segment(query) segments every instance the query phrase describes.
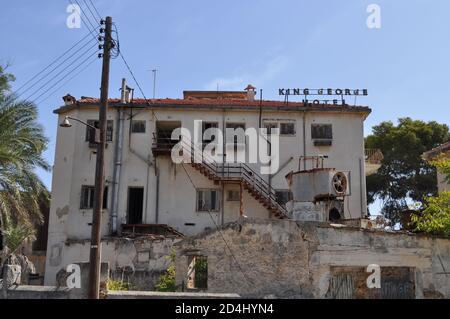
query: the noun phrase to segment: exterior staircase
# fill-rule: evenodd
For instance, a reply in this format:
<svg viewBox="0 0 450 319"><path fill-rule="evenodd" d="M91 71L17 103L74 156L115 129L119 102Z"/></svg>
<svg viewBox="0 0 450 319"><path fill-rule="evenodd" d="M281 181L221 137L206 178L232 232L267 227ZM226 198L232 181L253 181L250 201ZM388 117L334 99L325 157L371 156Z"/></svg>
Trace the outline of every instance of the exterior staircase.
<svg viewBox="0 0 450 319"><path fill-rule="evenodd" d="M190 165L208 179L215 182L234 183L242 184L243 188L264 207L270 211L275 218L284 219L288 219L286 208L278 203L275 192L267 182L249 166L243 163L218 163L211 157L206 157L200 149L195 147L192 143L182 141L180 144L180 156L183 156L184 162ZM173 141L166 144L163 142L168 142L167 139L154 139L153 149L159 151L156 153L161 154L161 149L167 149L169 155L174 145Z"/></svg>

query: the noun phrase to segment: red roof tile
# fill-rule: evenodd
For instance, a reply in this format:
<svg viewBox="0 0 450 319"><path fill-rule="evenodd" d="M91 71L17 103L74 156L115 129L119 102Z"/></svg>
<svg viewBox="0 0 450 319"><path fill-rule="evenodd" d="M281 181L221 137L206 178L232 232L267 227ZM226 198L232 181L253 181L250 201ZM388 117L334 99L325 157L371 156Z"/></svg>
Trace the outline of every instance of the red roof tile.
<svg viewBox="0 0 450 319"><path fill-rule="evenodd" d="M244 99L177 99L170 98L162 99L145 99L137 98L127 105L138 107L141 106L168 107L175 107L186 106L186 108L205 107L242 107L259 108L260 104L264 107L281 108L298 108L305 107L304 102L293 102L277 101L263 100L261 103L259 100L251 101ZM348 111L360 112L369 114L372 110L366 106L335 105L331 104L309 104L305 106L312 110L325 110ZM77 101L77 104L72 106L64 106L56 110L55 113L59 113L78 106L98 104L99 98L83 97ZM116 106L121 104L118 98L109 99L110 106Z"/></svg>

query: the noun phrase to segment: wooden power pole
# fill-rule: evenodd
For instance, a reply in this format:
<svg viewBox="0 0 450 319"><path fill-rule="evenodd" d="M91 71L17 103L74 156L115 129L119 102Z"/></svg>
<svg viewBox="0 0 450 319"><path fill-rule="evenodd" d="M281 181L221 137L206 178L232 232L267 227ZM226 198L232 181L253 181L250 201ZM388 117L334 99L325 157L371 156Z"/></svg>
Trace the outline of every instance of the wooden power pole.
<svg viewBox="0 0 450 319"><path fill-rule="evenodd" d="M105 22L103 52L103 58L101 84L101 89L99 115L99 122L100 140L97 146L95 178L94 202L92 223L89 265L89 285L88 289L90 299L99 299L101 262L101 218L103 206L103 200L105 185L104 158L106 142L108 95L109 82L110 62L112 43L112 17L107 17Z"/></svg>

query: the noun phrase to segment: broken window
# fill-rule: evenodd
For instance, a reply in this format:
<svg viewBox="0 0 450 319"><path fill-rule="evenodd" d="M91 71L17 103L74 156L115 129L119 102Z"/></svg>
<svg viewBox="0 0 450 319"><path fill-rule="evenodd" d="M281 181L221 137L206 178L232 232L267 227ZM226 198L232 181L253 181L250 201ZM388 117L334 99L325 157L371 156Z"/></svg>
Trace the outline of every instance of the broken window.
<svg viewBox="0 0 450 319"><path fill-rule="evenodd" d="M106 140L107 142L111 142L113 139L113 123L112 119L107 121ZM95 130L92 128L87 126L86 129L86 136L85 140L91 143L95 143ZM99 121L97 120L88 120L87 123L88 124L96 128L99 128Z"/></svg>
<svg viewBox="0 0 450 319"><path fill-rule="evenodd" d="M144 191L144 187L130 187L128 191L128 199L127 222L129 224L142 224L143 220L143 211Z"/></svg>
<svg viewBox="0 0 450 319"><path fill-rule="evenodd" d="M291 192L288 190L277 190L275 193L276 199L278 203L279 204L283 206L284 205L288 202L292 200L293 197Z"/></svg>
<svg viewBox="0 0 450 319"><path fill-rule="evenodd" d="M312 124L311 127L311 133L312 139L331 139L333 138L332 129L332 125L330 124Z"/></svg>
<svg viewBox="0 0 450 319"><path fill-rule="evenodd" d="M245 139L246 141L245 132L245 124L241 123L227 123L226 126L226 139L227 147L230 143L234 146L234 150L235 154L238 150L245 150Z"/></svg>
<svg viewBox="0 0 450 319"><path fill-rule="evenodd" d="M189 263L188 270L187 289L207 289L208 271L208 264L207 257L203 256L192 256Z"/></svg>
<svg viewBox="0 0 450 319"><path fill-rule="evenodd" d="M145 133L146 131L146 121L144 120L132 120L131 123L131 132L134 133Z"/></svg>
<svg viewBox="0 0 450 319"><path fill-rule="evenodd" d="M197 190L197 211L203 212L214 211L219 211L220 207L219 206L219 191L214 189L206 189L202 190Z"/></svg>
<svg viewBox="0 0 450 319"><path fill-rule="evenodd" d="M202 122L202 143L203 149L209 144L213 142L214 138L216 138L215 134L214 136L215 130L212 129L218 129L218 123L216 122ZM204 133L208 130L211 129L207 134Z"/></svg>
<svg viewBox="0 0 450 319"><path fill-rule="evenodd" d="M83 185L81 189L81 194L80 209L93 209L94 205L94 195L95 187L93 186L89 186ZM108 191L108 187L105 187L103 197L103 209L107 209Z"/></svg>
<svg viewBox="0 0 450 319"><path fill-rule="evenodd" d="M227 193L227 201L240 201L240 191L238 190L229 190Z"/></svg>
<svg viewBox="0 0 450 319"><path fill-rule="evenodd" d="M295 135L295 123L280 123L280 135L290 136Z"/></svg>
<svg viewBox="0 0 450 319"><path fill-rule="evenodd" d="M311 135L315 146L331 146L332 144L333 135L332 130L332 125L330 124L312 124L311 127Z"/></svg>
<svg viewBox="0 0 450 319"><path fill-rule="evenodd" d="M264 128L267 129L267 135L271 135L274 129L278 129L278 123L264 123Z"/></svg>

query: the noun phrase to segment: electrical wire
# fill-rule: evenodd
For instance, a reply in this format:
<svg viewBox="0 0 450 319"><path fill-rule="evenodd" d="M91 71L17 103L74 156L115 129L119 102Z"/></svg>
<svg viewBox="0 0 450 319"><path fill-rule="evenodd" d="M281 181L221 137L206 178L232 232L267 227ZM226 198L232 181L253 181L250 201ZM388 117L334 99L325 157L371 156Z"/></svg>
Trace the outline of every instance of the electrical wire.
<svg viewBox="0 0 450 319"><path fill-rule="evenodd" d="M42 103L45 101L58 91L72 80L75 78L84 71L91 65L99 59L95 58L81 69L75 74L66 81L61 85L54 90L44 98L41 100L36 99L35 101L36 105L38 103Z"/></svg>
<svg viewBox="0 0 450 319"><path fill-rule="evenodd" d="M234 261L237 265L244 278L250 286L254 284L253 283L248 277L243 270L240 264L236 258L231 248L223 235L221 230L211 214L210 210L208 210L209 215L216 228L230 253ZM186 169L183 163L181 163L182 166L189 180L194 188L194 189L198 189L197 188L189 174Z"/></svg>
<svg viewBox="0 0 450 319"><path fill-rule="evenodd" d="M30 99L30 98L36 94L47 85L47 84L60 75L65 71L72 65L81 58L91 51L93 50L91 49L97 46L97 44L94 44L94 46L91 46L80 55L68 65L51 78L50 80L46 82L37 89L27 96L26 100ZM95 51L98 52L98 50Z"/></svg>
<svg viewBox="0 0 450 319"><path fill-rule="evenodd" d="M98 23L97 18L95 16L92 11L90 7L87 3L86 0L83 0L83 1L85 5L88 9L88 10L92 16L94 21L97 21L97 25Z"/></svg>
<svg viewBox="0 0 450 319"><path fill-rule="evenodd" d="M91 35L88 32L85 36L73 45L62 54L56 58L42 70L38 72L32 77L17 89L13 92L16 93L17 93L23 88L31 82L42 73L45 71L58 61L73 49L77 46L88 37Z"/></svg>
<svg viewBox="0 0 450 319"><path fill-rule="evenodd" d="M37 85L38 83L47 78L54 72L63 65L70 59L79 53L79 50L77 50L70 55L48 72L42 76L37 79L33 84L29 86L17 95L19 97L23 96L23 95ZM81 49L92 43L92 39L85 43ZM93 45L97 47L97 44ZM15 91L19 93L19 90ZM93 46L89 47L92 48L92 47Z"/></svg>
<svg viewBox="0 0 450 319"><path fill-rule="evenodd" d="M93 38L97 40L97 36L91 31L96 29L97 28L93 25L92 24L90 20L85 13L82 7L77 0L75 0L75 1L80 9L81 13L80 17L81 21L85 24L86 28L88 29L91 34ZM85 20L83 19L83 15L92 28L92 30L89 27ZM72 6L76 6L75 5L72 1L73 0L68 0Z"/></svg>
<svg viewBox="0 0 450 319"><path fill-rule="evenodd" d="M89 56L76 66L65 75L61 78L56 81L50 88L51 88L55 85L63 80L68 76L73 73L73 72L79 68L90 58L97 55L97 51L94 51L92 55ZM36 98L33 100L37 100L38 99L45 94L48 90L47 90L42 93Z"/></svg>
<svg viewBox="0 0 450 319"><path fill-rule="evenodd" d="M92 1L93 0L89 0L89 1L94 9L94 10L99 18L100 19L102 19L100 14L99 13L99 12L96 7Z"/></svg>

